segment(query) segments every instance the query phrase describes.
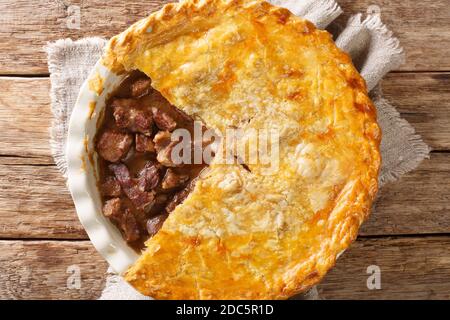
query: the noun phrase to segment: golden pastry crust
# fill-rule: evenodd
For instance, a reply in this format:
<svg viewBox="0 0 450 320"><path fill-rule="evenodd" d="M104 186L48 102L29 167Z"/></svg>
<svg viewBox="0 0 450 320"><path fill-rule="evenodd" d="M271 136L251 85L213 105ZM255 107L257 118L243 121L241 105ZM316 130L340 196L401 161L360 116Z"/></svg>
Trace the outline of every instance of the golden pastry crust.
<svg viewBox="0 0 450 320"><path fill-rule="evenodd" d="M335 263L336 257L356 238L359 226L367 217L377 190L377 180L380 163L379 145L381 133L376 121L375 109L367 94L365 83L352 64L351 59L336 47L328 33L317 29L309 22L294 16L288 11L261 1L188 0L180 3L170 4L130 28L110 41L102 63L118 74L139 68L152 79L152 85L174 105L191 115L201 118L208 127L220 130L230 127L239 127L248 133L251 129L276 128L280 134L280 168L274 175L264 175L266 168L260 165L249 165L251 172L239 165L224 165L215 160L211 165L208 174L198 181L189 197L171 213L159 233L146 243L147 248L140 258L125 274L125 279L142 293L160 299L284 299L309 288L321 280Z"/></svg>

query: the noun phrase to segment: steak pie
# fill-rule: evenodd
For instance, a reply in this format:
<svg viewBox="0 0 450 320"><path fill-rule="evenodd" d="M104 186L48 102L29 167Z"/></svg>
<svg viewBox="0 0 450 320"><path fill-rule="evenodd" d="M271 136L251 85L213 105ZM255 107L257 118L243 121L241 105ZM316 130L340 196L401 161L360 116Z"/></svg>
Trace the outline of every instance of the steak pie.
<svg viewBox="0 0 450 320"><path fill-rule="evenodd" d="M103 212L120 230L125 238L142 255L125 273L124 278L143 294L160 299L284 299L303 291L318 283L335 263L337 257L356 237L360 226L367 217L376 192L380 158L379 147L381 136L374 107L368 96L365 83L354 67L349 56L336 47L330 35L286 10L258 0L188 0L169 4L110 40L102 60L103 64L115 73L128 75L109 100L96 139L96 149L100 157L100 187L103 197ZM220 147L211 161L189 164L176 162L171 156L180 140L172 139L178 128L191 132L195 122L201 122L201 132L212 131L217 134ZM270 162L250 161L235 150L261 150L261 143L254 137L260 132L276 132L276 157ZM231 129L240 131L232 145L227 144L226 133ZM214 139L201 142L202 147L208 146ZM234 161L223 161L229 154Z"/></svg>

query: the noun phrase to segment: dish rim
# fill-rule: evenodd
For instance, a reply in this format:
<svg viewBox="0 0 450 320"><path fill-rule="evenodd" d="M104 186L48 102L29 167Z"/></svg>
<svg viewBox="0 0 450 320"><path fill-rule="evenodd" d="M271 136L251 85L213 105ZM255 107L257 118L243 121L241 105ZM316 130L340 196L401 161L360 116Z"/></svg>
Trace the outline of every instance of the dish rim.
<svg viewBox="0 0 450 320"><path fill-rule="evenodd" d="M96 155L94 151L94 139L97 128L97 122L102 115L102 111L105 107L106 101L109 95L123 79L127 75L117 75L102 65L101 59L99 59L82 85L70 117L66 146L67 176L67 184L75 206L78 217L94 247L110 265L114 271L120 274L127 270L129 266L135 262L139 256L126 242L119 231L102 213L102 205L97 183L96 172L97 168ZM100 86L94 89L92 85L93 80ZM95 104L94 110L89 110L94 102Z"/></svg>

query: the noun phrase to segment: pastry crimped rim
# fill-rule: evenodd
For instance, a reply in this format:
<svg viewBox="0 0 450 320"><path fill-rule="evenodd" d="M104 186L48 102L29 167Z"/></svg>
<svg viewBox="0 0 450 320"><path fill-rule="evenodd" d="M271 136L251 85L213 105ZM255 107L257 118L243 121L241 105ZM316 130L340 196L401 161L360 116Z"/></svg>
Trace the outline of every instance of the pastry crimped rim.
<svg viewBox="0 0 450 320"><path fill-rule="evenodd" d="M288 10L260 1L189 0L170 4L133 25L123 33L110 40L102 63L116 74L138 69L146 73L152 80L152 84L169 102L191 115L203 119L206 126L218 130L246 123L243 130L273 126L280 128L280 171L274 176L265 176L263 167L256 165L250 166L251 173L237 165L223 165L213 162L207 176L200 179L187 199L172 212L160 231L146 243L147 249L138 260L125 274L125 279L142 293L160 299L284 299L303 291L318 283L335 263L337 257L356 238L359 227L367 217L378 188L377 179L381 160L379 150L381 135L376 119L376 111L368 96L365 83L354 67L349 56L338 49L327 32L318 30L309 22L293 15Z"/></svg>

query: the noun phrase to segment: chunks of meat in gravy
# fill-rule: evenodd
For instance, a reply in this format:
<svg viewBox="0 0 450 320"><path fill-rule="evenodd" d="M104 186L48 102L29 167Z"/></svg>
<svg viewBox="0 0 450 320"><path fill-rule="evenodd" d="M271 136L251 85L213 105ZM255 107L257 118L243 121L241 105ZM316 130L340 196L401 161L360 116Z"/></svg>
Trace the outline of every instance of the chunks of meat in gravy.
<svg viewBox="0 0 450 320"><path fill-rule="evenodd" d="M106 177L101 185L101 192L103 196L108 197L119 197L121 194L121 187L119 182L116 178L112 176L107 176L109 177Z"/></svg>
<svg viewBox="0 0 450 320"><path fill-rule="evenodd" d="M147 230L150 237L154 236L159 230L162 226L164 222L167 218L168 217L168 213L164 213L156 216L147 220Z"/></svg>
<svg viewBox="0 0 450 320"><path fill-rule="evenodd" d="M115 162L119 160L128 153L132 144L133 140L132 135L127 133L117 131L113 129L102 132L99 137L97 144L97 150L101 157L110 162Z"/></svg>
<svg viewBox="0 0 450 320"><path fill-rule="evenodd" d="M141 134L136 134L135 139L135 147L137 152L144 153L146 152L153 153L155 152L155 148L154 143L151 137Z"/></svg>
<svg viewBox="0 0 450 320"><path fill-rule="evenodd" d="M177 123L166 113L159 109L155 107L152 108L153 118L157 127L161 130L170 131L174 130L177 126Z"/></svg>
<svg viewBox="0 0 450 320"><path fill-rule="evenodd" d="M137 98L147 94L150 92L151 88L151 81L149 78L143 77L136 80L130 85L131 95L133 98Z"/></svg>
<svg viewBox="0 0 450 320"><path fill-rule="evenodd" d="M120 230L125 240L136 250L142 249L146 240L156 234L168 216L190 193L197 177L206 164L175 164L171 157L171 151L180 141L171 141L171 132L179 127L193 132L194 120L173 106L151 87L151 80L142 73L132 72L119 86L107 103L103 120L96 136L96 150L99 155L99 165L100 177L99 186L103 201L103 214L111 220Z"/></svg>
<svg viewBox="0 0 450 320"><path fill-rule="evenodd" d="M136 133L136 132L144 134L148 136L151 135L152 131L153 121L151 113L149 111L142 107L142 105L138 100L132 99L114 99L111 106L113 109L113 114L117 127L123 129L127 129L131 132Z"/></svg>
<svg viewBox="0 0 450 320"><path fill-rule="evenodd" d="M123 232L126 241L132 242L138 240L140 237L140 232L138 223L135 216L134 216L129 208L124 208L120 198L113 198L106 201L103 207L103 212L105 216L109 218L118 225Z"/></svg>
<svg viewBox="0 0 450 320"><path fill-rule="evenodd" d="M180 142L176 141L172 141L171 137L171 133L168 131L160 131L155 135L154 140L154 146L157 153L157 161L167 167L174 167L178 166L174 162L171 156L172 151L175 146Z"/></svg>
<svg viewBox="0 0 450 320"><path fill-rule="evenodd" d="M170 189L177 188L184 185L189 179L189 175L185 174L177 174L171 169L167 169L166 173L161 184L163 189Z"/></svg>

